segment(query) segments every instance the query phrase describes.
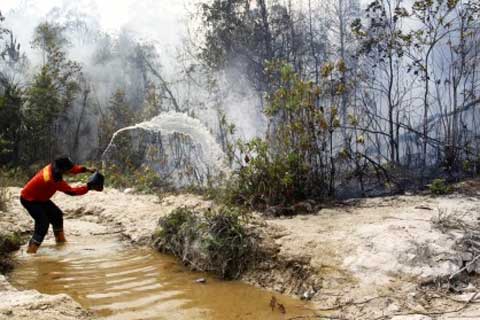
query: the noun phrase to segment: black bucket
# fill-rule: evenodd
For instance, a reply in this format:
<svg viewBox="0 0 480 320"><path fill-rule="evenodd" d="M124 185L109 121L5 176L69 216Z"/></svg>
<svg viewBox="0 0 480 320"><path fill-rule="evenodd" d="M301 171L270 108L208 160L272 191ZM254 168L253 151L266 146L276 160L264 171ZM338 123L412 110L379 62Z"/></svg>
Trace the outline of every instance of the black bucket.
<svg viewBox="0 0 480 320"><path fill-rule="evenodd" d="M104 176L100 173L97 171L88 178L88 182L87 183L90 189L98 191L102 191L104 187Z"/></svg>

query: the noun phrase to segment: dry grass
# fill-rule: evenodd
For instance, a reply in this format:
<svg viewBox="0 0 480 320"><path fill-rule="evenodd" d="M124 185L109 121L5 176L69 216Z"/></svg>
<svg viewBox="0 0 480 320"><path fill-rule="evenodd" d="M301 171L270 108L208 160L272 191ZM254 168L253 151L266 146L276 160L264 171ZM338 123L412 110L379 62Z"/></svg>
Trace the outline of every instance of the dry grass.
<svg viewBox="0 0 480 320"><path fill-rule="evenodd" d="M10 195L7 188L6 182L4 178L0 176L0 211L4 211L7 209L7 205L9 201L10 197Z"/></svg>

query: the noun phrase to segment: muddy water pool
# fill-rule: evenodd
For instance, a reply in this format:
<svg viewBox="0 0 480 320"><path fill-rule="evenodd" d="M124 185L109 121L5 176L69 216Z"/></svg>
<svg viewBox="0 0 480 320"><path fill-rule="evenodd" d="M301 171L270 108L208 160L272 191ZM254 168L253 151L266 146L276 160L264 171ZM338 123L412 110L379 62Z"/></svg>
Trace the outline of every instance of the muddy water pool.
<svg viewBox="0 0 480 320"><path fill-rule="evenodd" d="M17 255L18 265L9 278L10 282L19 289L35 289L43 293L51 294L66 293L101 319L143 319L209 319L213 320L248 319L285 319L296 316L312 314L307 303L290 297L284 296L254 287L238 281L221 281L202 273L192 272L178 263L174 258L158 253L152 249L130 246L119 240L117 236L110 234L97 224L77 220L65 222L71 229L68 235L68 244L56 246L50 236L36 255L26 255L22 249ZM270 303L273 294L285 307L287 313L283 315L278 308L272 311ZM195 282L200 278L205 278L206 283Z"/></svg>

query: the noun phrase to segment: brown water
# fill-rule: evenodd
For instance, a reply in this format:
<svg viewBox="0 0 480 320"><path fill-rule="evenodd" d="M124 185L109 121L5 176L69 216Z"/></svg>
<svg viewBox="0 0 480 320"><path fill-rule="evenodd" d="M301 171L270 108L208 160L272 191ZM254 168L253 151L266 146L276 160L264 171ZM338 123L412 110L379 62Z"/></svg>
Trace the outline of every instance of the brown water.
<svg viewBox="0 0 480 320"><path fill-rule="evenodd" d="M98 225L77 221L74 225L78 230L71 232L67 245L57 246L48 238L35 257L22 253L18 254L19 265L10 277L11 283L18 288L33 289L49 294L65 293L71 296L83 306L92 311L101 319L209 319L213 320L248 319L284 319L299 315L312 314L304 302L285 296L275 294L277 300L285 305L287 313L283 314L278 310L272 311L269 305L273 293L236 281L224 282L200 273L191 272L179 264L171 257L157 253L153 250L127 246L111 235L93 235L84 231L98 228ZM204 278L208 281L204 284L195 283L197 278Z"/></svg>

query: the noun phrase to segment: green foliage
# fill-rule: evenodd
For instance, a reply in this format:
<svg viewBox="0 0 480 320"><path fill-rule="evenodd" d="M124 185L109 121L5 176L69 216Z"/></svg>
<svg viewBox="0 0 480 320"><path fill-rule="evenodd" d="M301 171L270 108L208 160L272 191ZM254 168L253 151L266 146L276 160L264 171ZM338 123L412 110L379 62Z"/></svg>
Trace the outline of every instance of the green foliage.
<svg viewBox="0 0 480 320"><path fill-rule="evenodd" d="M19 157L18 150L19 152L19 143L21 135L22 118L21 111L21 106L23 102L20 89L9 84L4 89L3 94L0 94L0 165L12 162L17 161Z"/></svg>
<svg viewBox="0 0 480 320"><path fill-rule="evenodd" d="M216 0L209 4L205 3L201 5L201 17L205 32L205 44L201 51L200 56L211 68L220 69L225 66L234 55L239 53L234 51L240 47L248 46L248 34L252 32L251 25L248 24L248 16L249 4L242 0L224 1L226 0Z"/></svg>
<svg viewBox="0 0 480 320"><path fill-rule="evenodd" d="M159 220L159 228L154 235L154 238L159 239L158 246L163 251L171 253L179 258L182 252L184 243L187 241L186 236L190 238L187 239L190 240L195 236L194 226L198 223L198 217L194 212L186 208L178 208Z"/></svg>
<svg viewBox="0 0 480 320"><path fill-rule="evenodd" d="M216 211L209 211L202 215L186 208L178 208L159 220L159 229L155 235L155 240L157 248L162 251L174 254L192 267L200 270L213 272L224 279L236 279L245 271L254 257L255 251L255 244L253 235L248 232L246 226L246 217L237 209L223 207Z"/></svg>
<svg viewBox="0 0 480 320"><path fill-rule="evenodd" d="M205 214L205 226L207 235L203 240L203 245L209 258L210 263L217 269L217 273L223 278L228 279L235 279L239 277L243 271L247 268L254 251L254 243L252 237L247 231L244 224L244 217L240 210L225 207L217 211L212 211Z"/></svg>
<svg viewBox="0 0 480 320"><path fill-rule="evenodd" d="M153 118L154 117L159 115L161 111L162 99L162 98L159 91L156 87L156 86L152 84L148 86L148 87L145 98L143 109L142 120L148 120Z"/></svg>
<svg viewBox="0 0 480 320"><path fill-rule="evenodd" d="M129 166L122 168L114 164L105 167L103 173L106 178L105 185L108 187L119 188L117 189L133 188L139 192L150 193L154 193L167 191L171 189L170 184L159 177L155 171L146 166L137 167Z"/></svg>
<svg viewBox="0 0 480 320"><path fill-rule="evenodd" d="M259 93L272 93L271 81L264 70L268 63L276 59L282 59L293 65L296 71L313 68L312 59L318 63L318 58L324 51L328 40L326 36L327 31L322 26L316 35L311 34L306 28L301 28L298 20L305 17L285 3L274 1L257 0L253 6L252 1L236 0L213 0L199 5L199 32L202 36L198 56L204 65L215 71L231 68L244 71L248 79ZM312 50L315 56L314 60L309 54ZM232 78L232 85L236 85L236 78Z"/></svg>
<svg viewBox="0 0 480 320"><path fill-rule="evenodd" d="M9 256L10 253L19 249L23 241L22 237L18 234L14 233L12 234L8 234L0 233L0 274L3 274L12 270L13 266L13 263Z"/></svg>
<svg viewBox="0 0 480 320"><path fill-rule="evenodd" d="M63 35L65 28L55 23L43 22L38 25L35 29L32 44L33 48L38 48L42 50L47 54L52 55L56 49L64 46L69 43Z"/></svg>
<svg viewBox="0 0 480 320"><path fill-rule="evenodd" d="M445 179L436 179L432 181L432 182L428 187L431 193L435 195L442 195L449 194L453 192L453 190L451 186L447 185Z"/></svg>
<svg viewBox="0 0 480 320"><path fill-rule="evenodd" d="M111 98L110 102L109 111L111 115L111 120L114 124L115 130L128 126L135 123L136 116L131 107L126 100L125 91L118 89Z"/></svg>
<svg viewBox="0 0 480 320"><path fill-rule="evenodd" d="M248 164L239 170L227 184L223 194L225 203L239 204L249 204L261 202L269 205L273 205L281 203L291 203L296 199L303 198L305 194L304 192L302 179L306 177L307 171L297 154L291 153L284 155L272 154L267 142L257 138L246 143L238 142L238 148L244 154L248 154L253 155Z"/></svg>
<svg viewBox="0 0 480 320"><path fill-rule="evenodd" d="M238 157L240 167L227 183L221 195L227 203L251 205L256 208L259 203L263 206L280 205L287 205L308 197L321 198L332 192L335 168L333 146L333 134L340 124L335 100L343 93L339 88L338 75L345 66L340 62L336 64L326 63L322 69L322 81L320 85L315 85L309 81L304 81L294 70L292 66L277 61L268 65L267 70L276 89L268 98L269 103L265 111L270 120L271 131L265 139L254 139L246 143L240 142L230 149L230 158ZM317 106L320 97L327 98L333 103L329 106Z"/></svg>
<svg viewBox="0 0 480 320"><path fill-rule="evenodd" d="M42 68L34 77L32 85L25 91L25 105L23 111L24 123L29 139L23 139L25 144L22 148L22 155L25 163L32 163L36 161L47 162L59 153L61 136L65 133L59 131L58 122L60 118L66 119L65 115L71 108L80 89L78 80L81 76L81 69L78 63L68 60L64 48L67 43L62 33L64 29L55 24L42 23L35 29L33 47L41 50L44 56L44 62Z"/></svg>
<svg viewBox="0 0 480 320"><path fill-rule="evenodd" d="M6 211L8 203L11 199L11 196L8 190L8 187L12 187L14 186L19 187L23 185L28 179L30 175L26 173L26 171L20 168L0 167L0 211Z"/></svg>
<svg viewBox="0 0 480 320"><path fill-rule="evenodd" d="M35 77L32 86L27 90L26 95L27 105L24 111L25 117L25 125L32 134L30 139L25 141L24 152L23 156L27 158L27 162L32 162L35 160L41 160L45 161L51 158L55 151L53 150L54 144L56 138L53 126L55 121L62 111L62 106L60 102L60 95L54 84L46 66Z"/></svg>
<svg viewBox="0 0 480 320"><path fill-rule="evenodd" d="M117 89L110 99L110 104L106 114L103 115L102 120L99 126L99 150L105 150L109 143L114 133L119 129L134 124L138 118L129 104L126 99L125 93L122 89Z"/></svg>
<svg viewBox="0 0 480 320"><path fill-rule="evenodd" d="M4 254L12 252L18 250L23 242L21 237L20 234L14 233L10 234L0 234L0 254Z"/></svg>
<svg viewBox="0 0 480 320"><path fill-rule="evenodd" d="M36 173L40 168L40 167L33 166L29 168L15 167L10 167L4 166L6 167L0 167L0 177L1 185L8 187L20 187L24 185L26 181Z"/></svg>

